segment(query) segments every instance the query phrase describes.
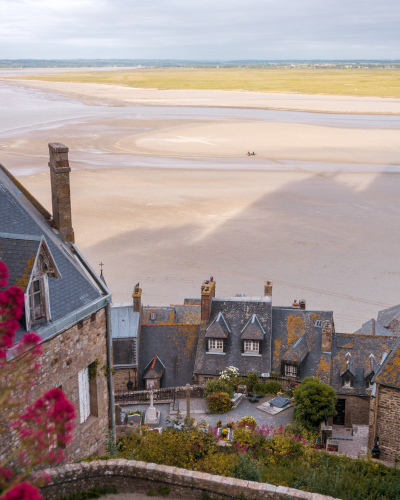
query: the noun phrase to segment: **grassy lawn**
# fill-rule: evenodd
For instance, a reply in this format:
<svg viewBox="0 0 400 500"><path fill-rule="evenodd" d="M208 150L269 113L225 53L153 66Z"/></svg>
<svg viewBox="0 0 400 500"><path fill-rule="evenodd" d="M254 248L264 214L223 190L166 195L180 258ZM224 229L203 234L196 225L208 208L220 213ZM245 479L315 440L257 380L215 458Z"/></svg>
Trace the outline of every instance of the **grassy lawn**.
<svg viewBox="0 0 400 500"><path fill-rule="evenodd" d="M295 92L313 94L328 94L400 97L400 70L328 69L205 69L201 68L197 69L167 68L169 69L121 70L108 72L90 71L83 72L36 75L31 75L23 78L29 80L112 84L140 88L177 89L206 89Z"/></svg>

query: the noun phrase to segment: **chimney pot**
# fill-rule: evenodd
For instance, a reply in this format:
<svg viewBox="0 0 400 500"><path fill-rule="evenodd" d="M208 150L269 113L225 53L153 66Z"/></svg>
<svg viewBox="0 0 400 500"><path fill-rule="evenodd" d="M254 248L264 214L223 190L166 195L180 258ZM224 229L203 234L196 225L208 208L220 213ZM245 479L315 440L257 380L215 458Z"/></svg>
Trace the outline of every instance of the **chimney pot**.
<svg viewBox="0 0 400 500"><path fill-rule="evenodd" d="M132 296L133 300L133 311L136 312L141 312L141 308L142 306L141 301L142 289L138 286L136 285L133 292Z"/></svg>
<svg viewBox="0 0 400 500"><path fill-rule="evenodd" d="M271 281L265 281L264 284L264 296L268 296L272 297L273 282Z"/></svg>
<svg viewBox="0 0 400 500"><path fill-rule="evenodd" d="M68 148L64 145L60 143L48 143L50 160L48 164L50 168L51 183L52 201L53 217L55 225L60 232L64 242L69 243L74 243L74 232L72 226L71 201L70 192L70 179L69 174L71 170L69 166L68 155Z"/></svg>
<svg viewBox="0 0 400 500"><path fill-rule="evenodd" d="M297 308L299 308L300 304L298 303L296 299L295 299L292 305L292 307Z"/></svg>
<svg viewBox="0 0 400 500"><path fill-rule="evenodd" d="M304 299L300 300L299 303L300 309L305 310L306 308L306 300Z"/></svg>
<svg viewBox="0 0 400 500"><path fill-rule="evenodd" d="M201 287L201 321L208 321L210 318L211 308L212 302L212 298L215 297L215 291L216 283L213 281L209 281L205 280Z"/></svg>

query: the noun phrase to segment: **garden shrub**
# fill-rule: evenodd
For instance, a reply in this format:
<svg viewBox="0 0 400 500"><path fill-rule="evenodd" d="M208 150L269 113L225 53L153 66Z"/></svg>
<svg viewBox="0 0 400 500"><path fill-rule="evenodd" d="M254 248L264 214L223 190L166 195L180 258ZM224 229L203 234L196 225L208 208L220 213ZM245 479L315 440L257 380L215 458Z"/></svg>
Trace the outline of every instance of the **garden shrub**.
<svg viewBox="0 0 400 500"><path fill-rule="evenodd" d="M247 388L249 392L254 392L256 384L258 383L259 377L258 373L254 370L250 371L252 372L247 373L247 383L246 381Z"/></svg>
<svg viewBox="0 0 400 500"><path fill-rule="evenodd" d="M232 378L230 383L232 384L234 391L237 391L239 385L243 385L247 387L247 377L238 377L240 376Z"/></svg>
<svg viewBox="0 0 400 500"><path fill-rule="evenodd" d="M265 394L276 395L277 393L282 391L282 385L279 383L275 381L269 381L271 382L263 383L257 383L254 388L254 392L262 394Z"/></svg>
<svg viewBox="0 0 400 500"><path fill-rule="evenodd" d="M315 440L318 436L318 432L312 431L306 427L299 421L294 421L294 422L287 424L284 429L286 433L294 437L299 436L300 438L310 442L315 442Z"/></svg>
<svg viewBox="0 0 400 500"><path fill-rule="evenodd" d="M236 463L233 469L233 477L244 480L253 481L260 481L261 477L261 468L259 463L254 460L248 453L244 453L239 455Z"/></svg>
<svg viewBox="0 0 400 500"><path fill-rule="evenodd" d="M195 470L202 472L229 477L233 477L233 472L237 459L237 455L225 452L226 451L219 451L221 452L211 453L206 456L198 461L195 466ZM228 450L226 449L220 449L223 450Z"/></svg>
<svg viewBox="0 0 400 500"><path fill-rule="evenodd" d="M210 413L224 413L230 410L231 406L231 398L229 394L225 392L217 392L207 395L207 405Z"/></svg>
<svg viewBox="0 0 400 500"><path fill-rule="evenodd" d="M210 380L206 382L204 389L204 393L206 397L207 396L213 393L228 393L231 399L233 395L233 386L228 381L221 379L213 379L215 380Z"/></svg>
<svg viewBox="0 0 400 500"><path fill-rule="evenodd" d="M305 426L311 429L318 427L324 418L324 409L327 416L332 416L336 415L336 391L330 386L321 382L318 378L312 377L307 377L293 390L294 404L294 417L296 421L300 422Z"/></svg>

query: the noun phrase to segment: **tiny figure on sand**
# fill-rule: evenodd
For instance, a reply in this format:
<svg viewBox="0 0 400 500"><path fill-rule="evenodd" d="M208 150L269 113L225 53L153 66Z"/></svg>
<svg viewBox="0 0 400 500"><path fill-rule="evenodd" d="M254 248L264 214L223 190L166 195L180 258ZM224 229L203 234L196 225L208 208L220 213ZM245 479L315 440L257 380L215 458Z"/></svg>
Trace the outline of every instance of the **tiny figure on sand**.
<svg viewBox="0 0 400 500"><path fill-rule="evenodd" d="M248 150L247 155L248 156L254 156L255 154L254 150L251 154Z"/></svg>

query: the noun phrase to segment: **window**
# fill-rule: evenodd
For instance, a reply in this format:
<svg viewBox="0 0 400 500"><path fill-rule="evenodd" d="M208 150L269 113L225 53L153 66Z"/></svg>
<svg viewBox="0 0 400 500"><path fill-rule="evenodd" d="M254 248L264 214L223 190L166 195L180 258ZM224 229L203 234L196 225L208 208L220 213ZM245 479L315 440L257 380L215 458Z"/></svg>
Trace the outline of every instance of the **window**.
<svg viewBox="0 0 400 500"><path fill-rule="evenodd" d="M258 353L259 351L259 342L257 341L252 341L246 340L244 343L244 352L247 353Z"/></svg>
<svg viewBox="0 0 400 500"><path fill-rule="evenodd" d="M219 340L209 339L208 343L209 349L209 351L223 351L223 340Z"/></svg>
<svg viewBox="0 0 400 500"><path fill-rule="evenodd" d="M157 313L153 312L151 312L150 317L151 320L156 320L157 318Z"/></svg>
<svg viewBox="0 0 400 500"><path fill-rule="evenodd" d="M368 389L372 389L374 385L375 384L371 382L374 375L374 374L370 375L366 380L366 388Z"/></svg>
<svg viewBox="0 0 400 500"><path fill-rule="evenodd" d="M44 303L43 299L44 295L42 289L42 285L41 280L38 279L33 281L31 286L29 300L31 321L34 322L40 319L44 316Z"/></svg>
<svg viewBox="0 0 400 500"><path fill-rule="evenodd" d="M90 414L90 392L89 377L89 373L88 366L78 373L79 400L80 423L84 423L88 418Z"/></svg>
<svg viewBox="0 0 400 500"><path fill-rule="evenodd" d="M298 370L296 365L286 364L285 365L285 376L290 377L297 378L298 374Z"/></svg>
<svg viewBox="0 0 400 500"><path fill-rule="evenodd" d="M314 327L322 328L325 322L325 320L316 320Z"/></svg>
<svg viewBox="0 0 400 500"><path fill-rule="evenodd" d="M342 386L345 388L349 388L353 387L353 378L349 375L348 374L343 377L342 378Z"/></svg>

